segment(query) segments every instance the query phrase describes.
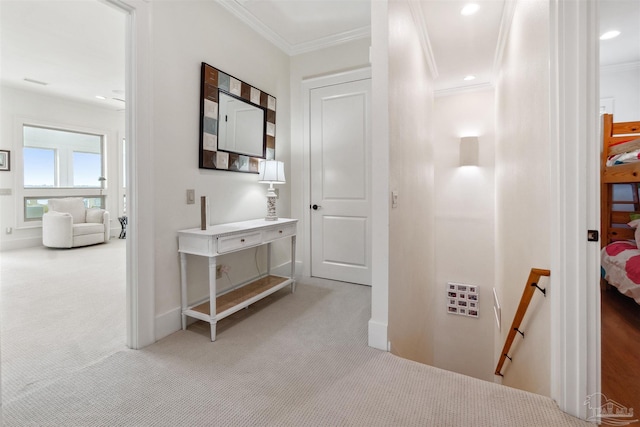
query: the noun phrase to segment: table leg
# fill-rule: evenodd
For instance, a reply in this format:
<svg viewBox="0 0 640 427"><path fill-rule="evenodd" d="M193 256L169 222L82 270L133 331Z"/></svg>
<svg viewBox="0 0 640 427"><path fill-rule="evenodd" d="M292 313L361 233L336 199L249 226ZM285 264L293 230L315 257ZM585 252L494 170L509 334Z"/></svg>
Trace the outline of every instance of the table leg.
<svg viewBox="0 0 640 427"><path fill-rule="evenodd" d="M291 285L291 289L292 293L295 292L295 273L296 255L295 257L296 251L296 235L291 236L291 270L290 274L292 281Z"/></svg>
<svg viewBox="0 0 640 427"><path fill-rule="evenodd" d="M209 277L210 299L210 319L211 339L212 343L216 338L216 324L217 322L216 317L217 313L216 308L216 297L217 293L216 288L216 268L217 264L215 255L214 257L209 257Z"/></svg>
<svg viewBox="0 0 640 427"><path fill-rule="evenodd" d="M267 243L267 277L270 276L271 270L271 243Z"/></svg>
<svg viewBox="0 0 640 427"><path fill-rule="evenodd" d="M184 314L187 308L187 277L186 273L187 267L187 258L186 254L181 252L180 255L180 260L181 294L181 321L182 329L186 331L187 321L187 316Z"/></svg>
<svg viewBox="0 0 640 427"><path fill-rule="evenodd" d="M215 320L211 320L210 325L211 341L214 342L215 342L216 338L216 329L217 321Z"/></svg>

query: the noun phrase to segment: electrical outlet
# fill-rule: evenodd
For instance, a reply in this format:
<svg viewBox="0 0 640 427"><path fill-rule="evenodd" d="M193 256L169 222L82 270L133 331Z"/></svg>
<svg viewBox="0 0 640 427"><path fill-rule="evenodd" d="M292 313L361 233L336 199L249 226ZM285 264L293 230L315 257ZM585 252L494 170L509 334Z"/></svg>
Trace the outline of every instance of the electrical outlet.
<svg viewBox="0 0 640 427"><path fill-rule="evenodd" d="M12 234L12 227L7 227L6 230L6 234Z"/></svg>
<svg viewBox="0 0 640 427"><path fill-rule="evenodd" d="M217 265L216 268L216 279L221 279L222 277L222 269L223 265Z"/></svg>

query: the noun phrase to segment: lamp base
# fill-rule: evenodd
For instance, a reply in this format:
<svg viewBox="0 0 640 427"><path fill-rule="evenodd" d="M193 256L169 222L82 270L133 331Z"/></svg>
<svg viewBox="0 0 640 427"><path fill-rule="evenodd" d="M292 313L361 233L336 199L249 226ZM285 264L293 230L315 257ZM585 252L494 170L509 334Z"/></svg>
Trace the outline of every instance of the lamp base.
<svg viewBox="0 0 640 427"><path fill-rule="evenodd" d="M271 192L273 193L267 195L267 215L264 220L270 221L274 221L278 219L276 212L276 198L275 193Z"/></svg>

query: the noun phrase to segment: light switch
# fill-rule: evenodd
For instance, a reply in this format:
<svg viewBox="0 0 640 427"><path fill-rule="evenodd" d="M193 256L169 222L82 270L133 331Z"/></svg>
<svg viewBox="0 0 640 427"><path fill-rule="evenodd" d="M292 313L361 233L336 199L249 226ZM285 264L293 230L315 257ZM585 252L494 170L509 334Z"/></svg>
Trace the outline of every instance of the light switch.
<svg viewBox="0 0 640 427"><path fill-rule="evenodd" d="M187 204L195 204L195 190L193 189L188 189L187 192Z"/></svg>
<svg viewBox="0 0 640 427"><path fill-rule="evenodd" d="M392 192L392 208L397 208L398 204L398 192L399 191L395 190L393 191Z"/></svg>

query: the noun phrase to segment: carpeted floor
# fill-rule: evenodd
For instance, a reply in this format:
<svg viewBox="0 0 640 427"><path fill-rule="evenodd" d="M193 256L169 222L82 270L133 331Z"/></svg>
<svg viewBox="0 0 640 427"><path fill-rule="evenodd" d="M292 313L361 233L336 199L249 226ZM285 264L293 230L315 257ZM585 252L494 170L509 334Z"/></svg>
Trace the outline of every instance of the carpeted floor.
<svg viewBox="0 0 640 427"><path fill-rule="evenodd" d="M367 322L370 316L370 288L316 279L301 280L294 295L285 289L218 323L218 339L214 344L209 341L208 325L199 322L142 350L136 351L118 348L91 361L35 381L35 385L17 387L24 364L12 363L16 371L5 378L4 352L5 340L3 322L3 382L12 384L3 394L14 397L3 402L3 421L6 426L418 426L533 426L537 427L592 426L560 412L551 399L419 364L367 347Z"/></svg>
<svg viewBox="0 0 640 427"><path fill-rule="evenodd" d="M0 252L0 283L2 387L2 399L5 404L47 384L96 362L117 351L125 350L125 317L125 240L113 239L107 244L70 249L51 249L43 247Z"/></svg>

